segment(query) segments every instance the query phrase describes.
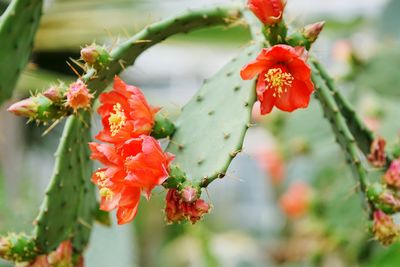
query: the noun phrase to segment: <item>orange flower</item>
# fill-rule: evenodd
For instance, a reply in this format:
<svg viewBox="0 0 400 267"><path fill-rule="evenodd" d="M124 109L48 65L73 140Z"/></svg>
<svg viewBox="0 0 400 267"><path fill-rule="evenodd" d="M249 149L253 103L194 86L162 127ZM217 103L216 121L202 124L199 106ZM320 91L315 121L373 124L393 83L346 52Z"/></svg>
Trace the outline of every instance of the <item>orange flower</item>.
<svg viewBox="0 0 400 267"><path fill-rule="evenodd" d="M276 45L267 49L263 49L254 61L243 67L241 74L242 79L247 80L252 79L255 75L259 75L256 88L258 100L261 102L261 114L266 114L270 113L274 106L284 111L291 112L299 108L306 108L309 103L310 97L314 90L314 86L311 80L311 68L306 64L307 53L303 47L293 47L286 45Z"/></svg>
<svg viewBox="0 0 400 267"><path fill-rule="evenodd" d="M91 100L94 96L90 94L88 89L86 85L82 80L78 79L75 83L70 84L70 85L66 92L67 102L66 100L66 105L70 107L76 112L78 109L83 108L89 108Z"/></svg>
<svg viewBox="0 0 400 267"><path fill-rule="evenodd" d="M128 173L127 177L125 179L132 185L138 186L144 190L148 199L152 190L155 186L163 183L168 177L168 167L174 157L172 154L163 152L158 142L153 137L141 135L140 137L128 140L122 148L122 153L125 158L125 167Z"/></svg>
<svg viewBox="0 0 400 267"><path fill-rule="evenodd" d="M135 138L142 134L149 135L154 124L154 115L160 109L151 107L147 102L142 92L137 87L124 83L119 77L115 76L113 90L108 93L102 93L99 98L102 105L98 108L98 112L102 118L102 123L104 128L96 137L98 140L118 145L131 138Z"/></svg>
<svg viewBox="0 0 400 267"><path fill-rule="evenodd" d="M251 11L256 15L263 24L268 25L273 25L281 21L286 2L285 0L249 0L248 2L248 6Z"/></svg>
<svg viewBox="0 0 400 267"><path fill-rule="evenodd" d="M311 200L311 191L310 187L306 184L301 182L296 183L292 184L285 194L284 193L280 200L280 206L287 216L291 218L294 218L302 216L306 213L309 207Z"/></svg>
<svg viewBox="0 0 400 267"><path fill-rule="evenodd" d="M163 152L159 144L153 137L142 135L137 138L130 139L117 148L111 145L94 143L89 144L92 152L91 158L99 161L107 167L99 169L92 175L92 182L98 186L100 191L101 201L100 208L106 211L110 211L117 208L117 216L119 224L124 224L133 220L136 214L142 191L148 199L152 190L155 186L162 184L168 177L168 173L169 165L173 158L171 154Z"/></svg>

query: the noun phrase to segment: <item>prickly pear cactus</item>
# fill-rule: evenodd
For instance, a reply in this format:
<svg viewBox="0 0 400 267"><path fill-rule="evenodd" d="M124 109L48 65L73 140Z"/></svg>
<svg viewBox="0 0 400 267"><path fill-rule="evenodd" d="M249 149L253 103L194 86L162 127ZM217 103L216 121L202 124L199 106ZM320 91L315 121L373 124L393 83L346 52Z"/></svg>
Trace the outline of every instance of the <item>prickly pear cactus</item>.
<svg viewBox="0 0 400 267"><path fill-rule="evenodd" d="M205 81L204 85L184 108L176 123L176 130L171 140L167 150L176 155L175 162L186 174L188 179L205 186L215 179L224 177L227 169L231 161L241 150L245 134L250 125L251 113L255 98L254 81L245 81L240 78L239 72L242 66L251 60L261 48L261 44L256 44L246 49L223 68L211 79Z"/></svg>
<svg viewBox="0 0 400 267"><path fill-rule="evenodd" d="M36 221L35 235L36 243L38 250L43 253L47 253L53 250L63 241L67 239L72 238L75 250L82 251L88 240L92 223L92 219L96 203L93 186L90 181L92 164L89 158L89 153L87 144L90 140L90 135L89 126L90 121L86 115L84 120L78 116L71 116L66 123L59 147L56 153L56 162L51 182L47 190L45 198L39 215Z"/></svg>
<svg viewBox="0 0 400 267"><path fill-rule="evenodd" d="M28 61L33 45L33 40L39 24L42 12L43 0L32 0L28 1L24 0L15 0L10 3L7 9L0 18L0 70L0 104L6 99L10 97L20 74Z"/></svg>

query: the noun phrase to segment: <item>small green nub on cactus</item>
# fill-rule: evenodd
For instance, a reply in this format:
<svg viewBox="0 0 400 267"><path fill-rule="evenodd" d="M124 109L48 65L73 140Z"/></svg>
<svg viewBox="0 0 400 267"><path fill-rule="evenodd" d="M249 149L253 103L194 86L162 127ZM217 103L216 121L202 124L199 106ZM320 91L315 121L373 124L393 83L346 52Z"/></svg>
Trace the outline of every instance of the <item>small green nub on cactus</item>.
<svg viewBox="0 0 400 267"><path fill-rule="evenodd" d="M98 70L105 66L107 64L111 61L111 57L108 51L103 47L95 44L91 44L81 49L81 57L89 66L93 67Z"/></svg>
<svg viewBox="0 0 400 267"><path fill-rule="evenodd" d="M175 125L167 118L162 114L161 115L159 111L155 117L155 123L152 130L151 135L157 139L165 138L170 136L174 133L175 129Z"/></svg>
<svg viewBox="0 0 400 267"><path fill-rule="evenodd" d="M170 167L169 173L169 177L162 185L166 188L174 188L176 189L182 186L185 181L187 180L185 172L182 171L177 165L171 164Z"/></svg>
<svg viewBox="0 0 400 267"><path fill-rule="evenodd" d="M366 192L368 199L372 200L370 201L375 201L379 199L382 194L384 193L385 189L382 185L378 183L375 183L369 186L368 187Z"/></svg>
<svg viewBox="0 0 400 267"><path fill-rule="evenodd" d="M4 259L18 262L29 261L33 260L36 256L37 252L34 242L32 238L24 234L20 234L10 233L8 236L0 238L0 258L4 258Z"/></svg>

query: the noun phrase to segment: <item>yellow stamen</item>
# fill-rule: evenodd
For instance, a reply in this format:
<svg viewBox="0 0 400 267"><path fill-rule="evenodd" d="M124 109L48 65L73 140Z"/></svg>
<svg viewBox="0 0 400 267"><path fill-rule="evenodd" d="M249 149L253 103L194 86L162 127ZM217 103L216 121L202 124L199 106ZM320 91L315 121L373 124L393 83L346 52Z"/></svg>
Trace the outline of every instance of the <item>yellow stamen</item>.
<svg viewBox="0 0 400 267"><path fill-rule="evenodd" d="M107 178L105 172L106 171L98 171L100 172L96 172L96 176L97 176L99 180L98 183L101 186L105 186L106 182L107 182Z"/></svg>
<svg viewBox="0 0 400 267"><path fill-rule="evenodd" d="M272 68L268 70L269 71L265 74L266 88L267 90L271 89L274 90L273 96L276 97L281 97L281 94L286 93L288 89L289 88L290 88L294 79L292 75L290 73L282 71L282 69L280 68Z"/></svg>
<svg viewBox="0 0 400 267"><path fill-rule="evenodd" d="M111 136L115 136L121 129L125 124L126 122L126 117L123 109L122 108L120 103L116 103L113 107L113 109L114 113L111 113L109 119L108 118L109 121Z"/></svg>
<svg viewBox="0 0 400 267"><path fill-rule="evenodd" d="M109 200L113 197L114 193L108 188L106 187L102 187L99 191L100 196L106 198L108 200Z"/></svg>

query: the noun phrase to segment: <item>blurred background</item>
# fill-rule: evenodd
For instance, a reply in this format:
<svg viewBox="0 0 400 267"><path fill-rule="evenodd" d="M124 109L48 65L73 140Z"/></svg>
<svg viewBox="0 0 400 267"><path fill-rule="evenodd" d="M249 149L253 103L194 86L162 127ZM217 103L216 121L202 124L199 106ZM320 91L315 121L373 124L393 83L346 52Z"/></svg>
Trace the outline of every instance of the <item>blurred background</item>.
<svg viewBox="0 0 400 267"><path fill-rule="evenodd" d="M165 193L162 189L154 193L151 202L141 201L138 215L132 224L107 228L96 224L85 258L87 266L150 267L254 267L277 266L323 266L330 267L353 266L400 266L400 244L395 244L389 248L383 248L372 239L368 232L369 223L356 190L356 184L335 141L329 125L323 118L319 104L314 99L309 108L288 114L276 110L268 116L260 118L256 108L253 115L255 126L250 129L246 137L244 150L233 162L226 177L212 184L204 198L213 204L213 212L196 225L165 225L163 210ZM40 136L46 128L35 126L4 111L14 101L46 88L49 84L58 80L70 81L76 78L65 62L70 58L78 58L81 47L94 41L112 46L130 36L148 24L186 9L227 2L214 0L48 0L46 4L32 59L19 81L14 98L0 108L0 235L10 231L30 231L52 171L54 160L53 156L63 127L59 125L45 137ZM400 54L399 31L400 0L341 0L331 1L309 0L288 0L286 21L296 28L322 19L328 23L312 50L324 63L339 83L342 90L370 128L389 140L389 146L399 141ZM122 76L125 81L141 87L152 104L168 107L169 112L176 113L200 87L204 79L211 76L237 53L251 40L247 29L236 26L227 28L212 28L174 37L146 51ZM99 131L100 123L96 115L93 132ZM6 8L6 1L0 1L0 13ZM11 266L1 261L0 266Z"/></svg>

